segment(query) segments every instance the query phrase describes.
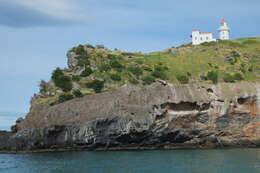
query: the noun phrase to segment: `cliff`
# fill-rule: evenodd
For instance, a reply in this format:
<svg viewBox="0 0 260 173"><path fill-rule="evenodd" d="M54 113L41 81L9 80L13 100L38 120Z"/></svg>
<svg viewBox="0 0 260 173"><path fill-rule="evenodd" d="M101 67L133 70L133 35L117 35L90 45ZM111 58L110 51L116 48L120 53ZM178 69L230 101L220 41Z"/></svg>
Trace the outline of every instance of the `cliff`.
<svg viewBox="0 0 260 173"><path fill-rule="evenodd" d="M186 84L186 85L162 83L155 83L149 86L143 87L128 85L123 86L119 90L97 94L89 95L46 108L35 104L24 120L18 122L16 127L20 130L6 141L9 145L4 149L21 150L50 149L122 149L155 148L204 148L227 147L260 147L260 119L259 90L260 84L256 83L241 82L232 84L222 83L217 85L201 84Z"/></svg>
<svg viewBox="0 0 260 173"><path fill-rule="evenodd" d="M5 142L0 142L0 150L26 150L49 149L121 149L148 148L192 148L225 147L260 147L260 141L259 81L260 71L260 38L247 38L234 40L213 42L195 46L189 44L159 52L145 53L138 52L134 53L108 49L103 46L81 45L75 47L68 51L68 68L58 68L54 70L49 81L40 81L40 92L35 94L31 101L31 109L25 118L20 118L12 128L12 133L0 132L0 139Z"/></svg>

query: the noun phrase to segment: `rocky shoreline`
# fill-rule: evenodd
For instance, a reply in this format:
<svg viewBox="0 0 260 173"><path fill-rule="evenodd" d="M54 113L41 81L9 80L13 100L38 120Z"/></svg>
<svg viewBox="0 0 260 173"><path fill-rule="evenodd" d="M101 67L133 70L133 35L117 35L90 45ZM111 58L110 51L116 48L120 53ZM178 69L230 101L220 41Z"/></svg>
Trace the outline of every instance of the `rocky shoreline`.
<svg viewBox="0 0 260 173"><path fill-rule="evenodd" d="M251 82L232 83L234 84L221 83L217 85L201 84L190 84L182 85L178 84L156 83L150 86L142 87L126 85L116 91L102 93L89 95L56 105L47 107L39 104L33 104L30 111L25 119L20 119L13 128L17 130L15 133L0 133L0 151L5 152L31 151L88 150L120 150L165 149L214 148L223 148L260 147L260 98L259 94L260 84Z"/></svg>

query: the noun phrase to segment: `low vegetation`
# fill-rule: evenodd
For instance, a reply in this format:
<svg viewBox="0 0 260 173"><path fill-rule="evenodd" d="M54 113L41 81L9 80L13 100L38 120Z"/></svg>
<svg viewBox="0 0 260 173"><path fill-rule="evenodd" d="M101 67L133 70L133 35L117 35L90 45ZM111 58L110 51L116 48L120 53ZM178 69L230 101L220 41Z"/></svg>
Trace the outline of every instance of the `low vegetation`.
<svg viewBox="0 0 260 173"><path fill-rule="evenodd" d="M52 75L52 79L56 86L60 88L65 92L71 91L72 87L72 83L71 78L70 76L66 76L60 68L56 68L53 72Z"/></svg>
<svg viewBox="0 0 260 173"><path fill-rule="evenodd" d="M41 81L39 85L41 93L48 93L50 86L55 86L58 90L52 91L59 96L57 102L63 102L70 99L83 96L87 94L98 93L115 89L127 83L135 85L149 85L158 80L163 80L172 83L179 83L183 84L203 82L216 84L219 82L237 82L242 80L249 81L258 81L260 74L260 38L246 38L240 39L205 43L197 46L192 46L191 44L183 45L177 48L172 48L159 52L148 53L122 52L118 50L114 51L109 50L102 45L93 46L88 44L74 47L68 52L73 54L68 57L73 59L74 64L70 64L69 69L64 69L56 68L53 72L50 82Z"/></svg>
<svg viewBox="0 0 260 173"><path fill-rule="evenodd" d="M72 94L69 93L65 93L60 95L59 96L58 102L60 103L70 100L74 98Z"/></svg>
<svg viewBox="0 0 260 173"><path fill-rule="evenodd" d="M96 93L100 93L104 87L104 81L98 80L93 80L93 81L86 83L86 87L88 88L92 88Z"/></svg>
<svg viewBox="0 0 260 173"><path fill-rule="evenodd" d="M182 84L187 84L189 82L189 78L187 76L183 75L177 75L177 77L178 81Z"/></svg>

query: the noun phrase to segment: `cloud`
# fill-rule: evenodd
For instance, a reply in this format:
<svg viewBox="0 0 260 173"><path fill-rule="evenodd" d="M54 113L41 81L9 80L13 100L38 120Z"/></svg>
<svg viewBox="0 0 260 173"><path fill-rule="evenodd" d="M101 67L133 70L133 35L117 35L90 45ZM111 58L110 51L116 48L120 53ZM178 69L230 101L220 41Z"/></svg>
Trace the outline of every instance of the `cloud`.
<svg viewBox="0 0 260 173"><path fill-rule="evenodd" d="M79 7L72 3L67 0L55 0L50 1L44 0L0 0L0 25L12 27L29 27L36 26L57 25L61 25L82 22L83 16Z"/></svg>

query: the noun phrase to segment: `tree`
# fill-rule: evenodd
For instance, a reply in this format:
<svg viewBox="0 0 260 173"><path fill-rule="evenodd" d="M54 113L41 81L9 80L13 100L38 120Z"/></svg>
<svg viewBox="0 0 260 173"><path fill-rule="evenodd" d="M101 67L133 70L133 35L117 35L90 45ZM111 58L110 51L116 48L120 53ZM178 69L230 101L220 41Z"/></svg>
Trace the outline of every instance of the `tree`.
<svg viewBox="0 0 260 173"><path fill-rule="evenodd" d="M62 76L59 80L57 84L57 86L61 88L62 90L66 92L71 91L71 90L73 86L72 85L71 78L68 76Z"/></svg>
<svg viewBox="0 0 260 173"><path fill-rule="evenodd" d="M102 90L104 86L104 81L98 80L93 80L93 81L86 83L86 87L89 88L95 89L93 90L97 93L100 93Z"/></svg>
<svg viewBox="0 0 260 173"><path fill-rule="evenodd" d="M47 92L48 88L48 83L46 81L42 80L39 82L39 85L40 93L44 93Z"/></svg>
<svg viewBox="0 0 260 173"><path fill-rule="evenodd" d="M77 45L79 46L75 47L75 52L77 55L81 55L84 54L85 50L84 51L84 46L82 45Z"/></svg>
<svg viewBox="0 0 260 173"><path fill-rule="evenodd" d="M53 81L60 80L58 79L62 76L64 76L64 75L63 71L59 68L56 68L52 73L52 77L51 77Z"/></svg>
<svg viewBox="0 0 260 173"><path fill-rule="evenodd" d="M84 71L79 75L82 77L86 77L93 73L92 69L90 67L86 67Z"/></svg>
<svg viewBox="0 0 260 173"><path fill-rule="evenodd" d="M72 88L72 82L70 77L69 76L65 76L63 72L60 68L57 68L53 71L52 76L53 77L51 77L55 85L60 88L64 91L67 92L71 90Z"/></svg>

